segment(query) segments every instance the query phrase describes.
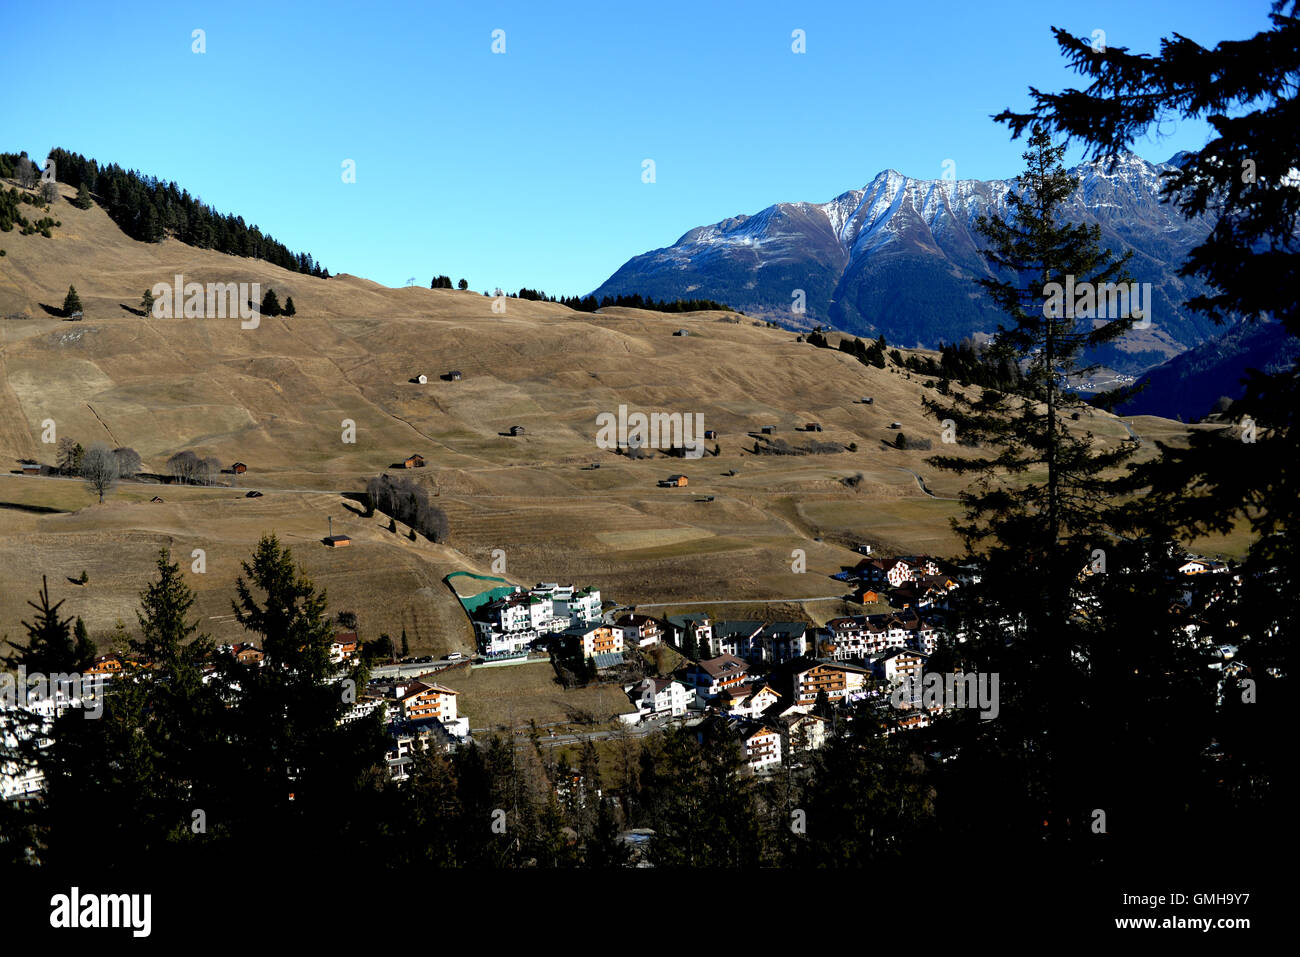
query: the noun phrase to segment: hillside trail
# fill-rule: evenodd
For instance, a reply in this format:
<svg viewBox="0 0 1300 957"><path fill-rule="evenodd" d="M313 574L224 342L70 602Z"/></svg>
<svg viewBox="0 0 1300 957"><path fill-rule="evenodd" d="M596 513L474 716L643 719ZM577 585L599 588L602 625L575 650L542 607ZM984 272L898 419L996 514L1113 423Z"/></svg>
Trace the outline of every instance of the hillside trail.
<svg viewBox="0 0 1300 957"><path fill-rule="evenodd" d="M90 410L100 424L105 430L113 442L115 447L121 447L121 444L113 433L111 429L105 421L93 407L90 403L86 403L87 408Z"/></svg>
<svg viewBox="0 0 1300 957"><path fill-rule="evenodd" d="M942 501L960 501L959 498L943 496L939 496L929 490L921 476L916 472L909 468L898 466L893 466L895 469L906 472L915 478L918 488L925 494L934 499Z"/></svg>

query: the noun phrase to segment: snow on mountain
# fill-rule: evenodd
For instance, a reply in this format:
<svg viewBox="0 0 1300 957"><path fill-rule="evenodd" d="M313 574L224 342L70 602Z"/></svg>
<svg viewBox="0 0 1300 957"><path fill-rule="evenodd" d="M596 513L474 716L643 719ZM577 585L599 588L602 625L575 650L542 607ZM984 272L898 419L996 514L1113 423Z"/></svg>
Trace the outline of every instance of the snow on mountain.
<svg viewBox="0 0 1300 957"><path fill-rule="evenodd" d="M990 274L981 252L986 244L975 228L980 216L1008 216L1007 195L1018 187L1013 180L915 179L890 168L879 173L861 189L849 190L824 203L778 203L752 215L741 215L687 231L673 246L647 252L628 261L595 292L596 296L637 293L658 298L703 297L724 301L737 308L794 325L829 324L855 335L885 336L901 344L933 346L976 332L992 332L1001 319L973 281ZM1103 242L1117 251L1135 250L1130 270L1136 281L1153 283L1155 306L1152 329L1133 333L1103 358L1119 371L1140 372L1217 333L1208 321L1185 311L1181 303L1199 288L1175 273L1183 258L1209 231L1206 221L1188 221L1159 198L1161 172L1174 169L1182 155L1158 165L1126 152L1115 159L1087 162L1070 170L1080 183L1065 212L1071 220L1099 224ZM793 315L790 306L801 288L807 301L806 315Z"/></svg>

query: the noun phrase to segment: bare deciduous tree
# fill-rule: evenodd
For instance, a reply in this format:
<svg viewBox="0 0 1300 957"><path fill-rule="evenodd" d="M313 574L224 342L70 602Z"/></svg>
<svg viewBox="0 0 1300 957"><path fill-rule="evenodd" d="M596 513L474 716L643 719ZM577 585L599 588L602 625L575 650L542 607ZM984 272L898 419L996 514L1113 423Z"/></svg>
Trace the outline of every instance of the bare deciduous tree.
<svg viewBox="0 0 1300 957"><path fill-rule="evenodd" d="M214 484L221 473L222 469L221 461L215 457L208 457L202 461L202 472L201 481L205 484Z"/></svg>
<svg viewBox="0 0 1300 957"><path fill-rule="evenodd" d="M36 184L39 174L38 168L27 156L23 155L17 160L15 171L17 181L25 188L31 188Z"/></svg>
<svg viewBox="0 0 1300 957"><path fill-rule="evenodd" d="M103 502L105 494L116 486L119 476L119 468L117 456L106 444L97 441L84 454L81 465L81 474L90 489L97 493L99 502Z"/></svg>
<svg viewBox="0 0 1300 957"><path fill-rule="evenodd" d="M134 478L142 469L142 462L140 456L133 448L121 447L112 451L117 460L119 473L121 478Z"/></svg>
<svg viewBox="0 0 1300 957"><path fill-rule="evenodd" d="M170 457L167 462L167 470L177 481L187 484L202 484L207 483L210 465L198 457L193 451L183 450Z"/></svg>
<svg viewBox="0 0 1300 957"><path fill-rule="evenodd" d="M449 532L448 521L444 512L430 502L427 489L404 475L395 481L385 473L369 481L367 489L371 508L410 525L413 531L418 530L435 543L446 543Z"/></svg>

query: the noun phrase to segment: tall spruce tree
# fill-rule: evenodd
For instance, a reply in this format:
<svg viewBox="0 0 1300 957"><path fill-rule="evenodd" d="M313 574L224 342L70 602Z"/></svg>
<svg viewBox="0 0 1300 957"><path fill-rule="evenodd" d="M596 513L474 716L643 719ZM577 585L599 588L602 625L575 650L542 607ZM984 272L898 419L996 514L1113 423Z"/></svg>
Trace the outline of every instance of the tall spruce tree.
<svg viewBox="0 0 1300 957"><path fill-rule="evenodd" d="M292 553L273 535L263 536L236 582L237 599L232 603L236 619L250 634L258 637L265 657L261 666L241 666L224 657L233 737L240 768L229 777L234 788L224 810L240 822L243 835L261 848L302 849L338 825L338 813L363 785L369 770L382 762L386 746L377 715L340 725L339 721L365 683L365 668L335 665L328 654L334 631L325 596L293 562Z"/></svg>
<svg viewBox="0 0 1300 957"><path fill-rule="evenodd" d="M182 577L179 564L172 561L169 550L160 550L156 563L158 577L141 592L137 617L140 636L130 639L129 648L147 667L133 669L129 679L142 687L149 703L149 731L164 767L165 781L173 801L206 790L204 783L212 766L224 716L219 697L203 679L206 666L212 661L215 651L211 638L199 631L198 622L193 618L194 593Z"/></svg>
<svg viewBox="0 0 1300 957"><path fill-rule="evenodd" d="M126 667L103 691L103 712L95 722L65 721L56 726L57 746L47 772L47 804L51 817L50 861L57 864L77 862L83 851L79 830L89 816L102 820L96 839L104 860L115 867L160 864L202 838L193 830L195 809L218 815L219 806L212 798L212 781L221 780L224 763L218 751L223 742L223 709L214 691L202 681L202 669L211 645L188 617L194 598L165 549L157 559L159 578L141 593L137 617L142 634L124 640L131 653Z"/></svg>
<svg viewBox="0 0 1300 957"><path fill-rule="evenodd" d="M1300 334L1300 194L1296 187L1300 148L1294 131L1300 84L1300 2L1280 0L1272 5L1270 29L1208 48L1179 33L1162 40L1159 54L1148 55L1113 46L1101 48L1054 27L1055 41L1072 68L1089 80L1086 88L1047 94L1031 87L1032 110L998 115L1016 135L1041 123L1086 146L1091 156L1105 157L1128 147L1136 138L1177 117L1205 119L1214 130L1205 146L1184 155L1164 184L1161 196L1189 217L1211 212L1218 214L1208 237L1189 254L1179 272L1202 279L1210 288L1187 304L1217 322L1251 322L1270 315L1294 335ZM1223 781L1224 799L1243 829L1253 826L1262 840L1270 840L1276 822L1290 817L1294 796L1293 776L1282 767L1288 748L1284 731L1294 673L1293 635L1300 626L1300 555L1295 536L1300 504L1300 468L1294 432L1300 413L1300 362L1278 373L1249 375L1244 397L1233 405L1235 429L1193 431L1185 447L1156 442L1162 457L1140 472L1137 484L1147 484L1149 515L1170 521L1181 535L1194 538L1248 527L1254 539L1239 575L1240 588L1224 587L1207 639L1240 641L1238 660L1248 663L1250 687L1228 680L1217 719L1215 780Z"/></svg>
<svg viewBox="0 0 1300 957"><path fill-rule="evenodd" d="M409 786L400 790L404 806L399 820L410 828L409 838L397 842L395 862L440 866L457 866L460 862L458 855L458 837L461 829L471 825L465 819L453 762L432 748L419 751L414 758Z"/></svg>
<svg viewBox="0 0 1300 957"><path fill-rule="evenodd" d="M1064 146L1054 145L1045 127L1033 128L1024 157L1027 165L1008 197L1009 218L981 217L976 226L990 242L985 254L996 274L979 282L1008 318L997 330L991 356L1025 368L1019 394L952 389L939 398L923 398L924 405L960 443L979 446L977 454L933 456L932 465L974 478L960 495L966 515L953 523L967 545L968 557L981 565L982 583L969 591L962 622L968 638L960 663L1001 676L1002 720L966 729L984 739L965 748L968 757L981 752L982 771L997 789L1012 787L1060 845L1063 835L1080 835L1084 819L1076 744L1084 616L1081 574L1094 551L1113 542L1122 469L1136 447L1128 440L1105 448L1067 419L1062 410L1082 404L1065 389L1067 378L1085 371L1084 353L1123 334L1135 322L1132 313L1107 314L1110 301L1079 317L1059 296L1064 290L1127 281L1126 256L1116 257L1100 243L1100 227L1066 223L1061 210L1078 183L1060 164Z"/></svg>
<svg viewBox="0 0 1300 957"><path fill-rule="evenodd" d="M62 673L79 673L90 667L94 659L94 646L87 640L77 641L74 635L72 618L61 618L59 611L65 600L51 604L47 578L42 575L42 585L37 602L27 602L37 612L31 622L21 622L28 635L24 646L9 642L14 651L5 661L13 667L24 666L28 673L40 673L47 676Z"/></svg>
<svg viewBox="0 0 1300 957"><path fill-rule="evenodd" d="M94 662L94 646L74 638L73 619L60 617L61 600L51 605L48 582L43 576L37 602L27 602L37 612L31 621L22 622L27 640L21 645L6 638L9 649L0 660L6 668L37 682L30 690L47 694L54 693L51 685L80 674ZM52 724L36 710L28 707L28 684L14 677L14 709L0 709L0 762L22 772L37 769L47 776L56 764L60 743L56 730L67 724L68 717L59 718ZM49 859L50 815L45 802L20 807L0 801L0 825L7 840L0 842L0 861L11 863L32 863Z"/></svg>

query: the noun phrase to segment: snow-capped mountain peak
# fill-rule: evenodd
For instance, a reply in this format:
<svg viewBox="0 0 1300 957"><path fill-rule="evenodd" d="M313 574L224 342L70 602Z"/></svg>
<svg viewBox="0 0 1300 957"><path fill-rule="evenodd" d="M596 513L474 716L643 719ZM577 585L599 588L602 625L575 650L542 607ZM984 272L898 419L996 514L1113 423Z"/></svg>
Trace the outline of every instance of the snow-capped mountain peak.
<svg viewBox="0 0 1300 957"><path fill-rule="evenodd" d="M824 323L857 334L886 336L905 345L951 342L976 331L992 331L1001 319L974 281L991 273L982 252L985 242L976 227L980 216L1008 216L1007 195L1018 187L1014 178L991 180L910 177L894 168L879 171L859 189L850 189L825 202L784 202L690 230L671 246L633 257L595 292L596 296L639 293L660 298L702 296L728 302L733 307L799 324ZM1150 365L1206 338L1214 330L1207 321L1183 311L1181 304L1194 290L1175 272L1185 254L1209 230L1205 222L1188 222L1160 199L1161 173L1175 169L1180 156L1156 165L1130 152L1080 164L1069 171L1080 181L1064 212L1071 221L1099 224L1104 241L1117 251L1136 250L1130 269L1136 280L1154 283L1156 316L1164 316L1140 344L1141 362ZM807 313L789 313L795 290L803 290Z"/></svg>

